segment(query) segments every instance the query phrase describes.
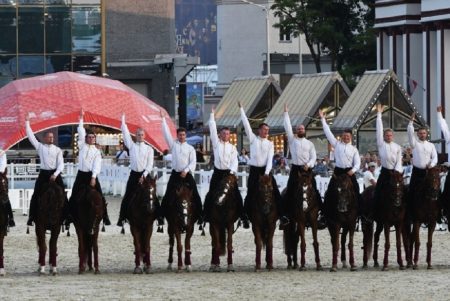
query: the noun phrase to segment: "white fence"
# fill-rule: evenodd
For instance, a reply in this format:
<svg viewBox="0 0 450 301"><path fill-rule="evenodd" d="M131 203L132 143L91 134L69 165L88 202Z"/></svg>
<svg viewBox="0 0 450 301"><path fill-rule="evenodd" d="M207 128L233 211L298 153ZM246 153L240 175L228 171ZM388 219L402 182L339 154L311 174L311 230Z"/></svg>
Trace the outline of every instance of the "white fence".
<svg viewBox="0 0 450 301"><path fill-rule="evenodd" d="M20 210L24 214L28 213L29 204L33 191L34 183L39 173L39 166L35 164L10 164L8 167L9 189L9 195L13 209ZM103 164L99 179L104 193L115 196L124 196L126 185L130 171L129 167L107 164ZM196 180L199 193L202 199L204 199L209 189L209 184L213 170L199 170L194 172L194 176ZM62 176L67 188L68 197L70 197L72 186L77 173L77 165L73 163L66 163ZM171 172L170 168L155 168L154 171L158 176L157 185L157 194L160 196L164 195L169 177ZM248 172L238 172L239 188L243 197L246 197ZM316 176L317 187L323 198L328 185L330 178L326 177ZM276 174L275 178L281 192L286 187L288 179L288 175ZM360 191L364 190L362 179L359 179Z"/></svg>

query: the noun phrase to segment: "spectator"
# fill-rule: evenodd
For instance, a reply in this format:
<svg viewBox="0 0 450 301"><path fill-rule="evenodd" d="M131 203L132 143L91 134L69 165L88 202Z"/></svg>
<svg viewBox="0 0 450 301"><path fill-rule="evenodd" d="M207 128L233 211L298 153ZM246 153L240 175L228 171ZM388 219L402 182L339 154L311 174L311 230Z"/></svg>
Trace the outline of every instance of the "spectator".
<svg viewBox="0 0 450 301"><path fill-rule="evenodd" d="M170 151L166 149L166 150L163 151L163 160L165 167L169 168L170 169L172 165L172 154L168 152Z"/></svg>
<svg viewBox="0 0 450 301"><path fill-rule="evenodd" d="M371 162L368 164L369 170L365 171L364 174L364 188L367 188L371 186L375 186L376 184L375 170L377 167L377 163L373 162Z"/></svg>
<svg viewBox="0 0 450 301"><path fill-rule="evenodd" d="M195 149L196 153L196 157L197 163L204 163L206 162L204 157L206 153L203 151L203 147L202 147L201 143L196 143Z"/></svg>
<svg viewBox="0 0 450 301"><path fill-rule="evenodd" d="M247 165L248 161L250 160L248 154L247 150L244 147L243 149L242 147L241 152L238 158L239 165Z"/></svg>
<svg viewBox="0 0 450 301"><path fill-rule="evenodd" d="M119 165L124 165L126 160L129 158L129 154L128 150L124 144L122 140L119 144L119 149L116 154L116 163Z"/></svg>
<svg viewBox="0 0 450 301"><path fill-rule="evenodd" d="M316 159L317 163L314 167L313 170L314 174L319 175L323 177L327 177L328 175L329 168L328 167L325 163L323 159Z"/></svg>

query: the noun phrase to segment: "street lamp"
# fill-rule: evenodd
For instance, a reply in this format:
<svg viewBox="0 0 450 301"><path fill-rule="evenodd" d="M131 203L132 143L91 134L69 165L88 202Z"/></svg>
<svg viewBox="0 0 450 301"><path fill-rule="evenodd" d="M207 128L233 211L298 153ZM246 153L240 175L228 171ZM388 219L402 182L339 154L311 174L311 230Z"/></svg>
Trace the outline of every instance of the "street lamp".
<svg viewBox="0 0 450 301"><path fill-rule="evenodd" d="M257 4L253 2L246 0L239 0L242 2L255 6L262 8L262 10L266 12L266 30L267 50L267 60L266 58L267 64L267 74L265 75L270 75L271 73L270 64L271 66L270 59L270 31L269 33L270 28L269 24L269 20L270 14L269 16L270 10L271 9L261 4Z"/></svg>

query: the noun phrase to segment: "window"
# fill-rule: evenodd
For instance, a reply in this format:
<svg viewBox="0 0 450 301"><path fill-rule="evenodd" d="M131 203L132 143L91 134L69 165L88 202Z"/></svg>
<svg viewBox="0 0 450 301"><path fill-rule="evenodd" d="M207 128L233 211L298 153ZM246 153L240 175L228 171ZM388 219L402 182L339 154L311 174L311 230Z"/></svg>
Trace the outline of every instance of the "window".
<svg viewBox="0 0 450 301"><path fill-rule="evenodd" d="M291 42L291 30L287 28L281 27L279 29L279 41L282 42ZM284 17L280 17L280 23L282 23L284 19Z"/></svg>

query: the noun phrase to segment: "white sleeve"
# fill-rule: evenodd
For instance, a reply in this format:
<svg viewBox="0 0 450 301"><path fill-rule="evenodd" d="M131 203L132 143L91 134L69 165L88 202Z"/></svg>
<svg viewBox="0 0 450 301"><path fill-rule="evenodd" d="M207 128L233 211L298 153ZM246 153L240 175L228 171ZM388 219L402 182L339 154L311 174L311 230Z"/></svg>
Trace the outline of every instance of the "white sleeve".
<svg viewBox="0 0 450 301"><path fill-rule="evenodd" d="M101 167L102 159L100 151L98 151L93 161L92 172L92 178L96 178L101 171Z"/></svg>
<svg viewBox="0 0 450 301"><path fill-rule="evenodd" d="M294 136L291 123L288 112L284 112L284 126L286 134L288 138L288 141L291 142L294 138Z"/></svg>
<svg viewBox="0 0 450 301"><path fill-rule="evenodd" d="M441 112L437 112L438 120L442 133L447 144L450 143L450 134L449 129L447 123L443 117Z"/></svg>
<svg viewBox="0 0 450 301"><path fill-rule="evenodd" d="M395 166L395 170L396 170L401 173L403 172L402 159L403 161L402 154L402 150L400 146L399 145L397 152L396 157L397 155L397 161Z"/></svg>
<svg viewBox="0 0 450 301"><path fill-rule="evenodd" d="M232 173L236 174L238 170L238 159L237 150L234 146L233 150L234 149L231 156L231 162L230 169Z"/></svg>
<svg viewBox="0 0 450 301"><path fill-rule="evenodd" d="M414 128L413 123L414 122L410 121L407 128L407 131L409 143L411 147L411 148L415 148L416 144L416 138L414 134Z"/></svg>
<svg viewBox="0 0 450 301"><path fill-rule="evenodd" d="M122 118L121 129L124 143L127 148L131 150L131 149L133 142L128 128L125 121L125 117L123 114Z"/></svg>
<svg viewBox="0 0 450 301"><path fill-rule="evenodd" d="M30 123L29 121L26 121L26 133L28 138L30 142L36 150L39 150L41 144L36 138L31 128Z"/></svg>
<svg viewBox="0 0 450 301"><path fill-rule="evenodd" d="M325 135L327 138L330 144L334 147L335 147L338 141L332 133L328 124L327 123L325 118L321 118L321 120L323 128Z"/></svg>
<svg viewBox="0 0 450 301"><path fill-rule="evenodd" d="M63 155L61 149L58 150L57 159L57 167L55 173L54 171L54 176L57 177L64 169L64 162Z"/></svg>
<svg viewBox="0 0 450 301"><path fill-rule="evenodd" d="M5 153L2 149L0 152L0 173L4 173L6 169L7 164L7 160L6 151Z"/></svg>
<svg viewBox="0 0 450 301"><path fill-rule="evenodd" d="M187 168L184 169L185 172L194 172L196 168L196 152L194 148L192 146L191 149L189 153L189 160Z"/></svg>
<svg viewBox="0 0 450 301"><path fill-rule="evenodd" d="M169 147L169 149L172 149L174 141L174 140L170 132L170 130L167 124L165 117L162 117L162 123L163 135Z"/></svg>
<svg viewBox="0 0 450 301"><path fill-rule="evenodd" d="M271 172L273 163L274 151L274 146L272 143L272 147L269 150L267 162L266 167L265 174L267 175Z"/></svg>
<svg viewBox="0 0 450 301"><path fill-rule="evenodd" d="M383 130L382 115L379 111L377 114L376 123L376 136L377 144L378 148L381 148L383 145L384 140L383 137Z"/></svg>
<svg viewBox="0 0 450 301"><path fill-rule="evenodd" d="M79 125L77 130L78 134L78 146L80 150L81 148L81 147L85 145L86 129L85 131L83 120L84 119L80 118Z"/></svg>
<svg viewBox="0 0 450 301"><path fill-rule="evenodd" d="M216 148L217 144L219 140L218 136L217 131L216 123L214 117L214 113L211 113L210 116L209 123L210 137L213 148Z"/></svg>
<svg viewBox="0 0 450 301"><path fill-rule="evenodd" d="M253 132L247 117L243 108L242 107L240 108L241 118L242 122L247 136L250 142L250 144L253 142L256 137L254 133Z"/></svg>
<svg viewBox="0 0 450 301"><path fill-rule="evenodd" d="M154 161L154 152L153 148L149 147L150 150L149 150L147 163L143 174L145 178L153 169Z"/></svg>
<svg viewBox="0 0 450 301"><path fill-rule="evenodd" d="M353 166L352 171L355 172L359 170L360 168L361 163L361 159L359 153L359 152L356 148L355 146L355 148L356 150L353 157Z"/></svg>
<svg viewBox="0 0 450 301"><path fill-rule="evenodd" d="M311 141L310 144L311 146L309 151L310 153L310 159L308 163L307 162L308 167L313 168L315 166L317 158L317 156L314 144Z"/></svg>
<svg viewBox="0 0 450 301"><path fill-rule="evenodd" d="M438 161L436 148L435 147L434 145L430 143L431 147L432 147L431 160L430 164L430 168L432 168L436 166Z"/></svg>

